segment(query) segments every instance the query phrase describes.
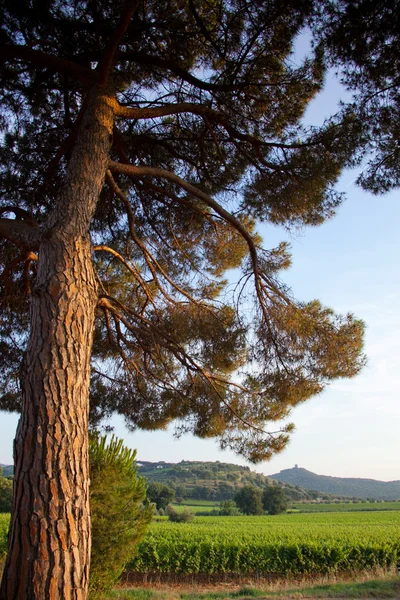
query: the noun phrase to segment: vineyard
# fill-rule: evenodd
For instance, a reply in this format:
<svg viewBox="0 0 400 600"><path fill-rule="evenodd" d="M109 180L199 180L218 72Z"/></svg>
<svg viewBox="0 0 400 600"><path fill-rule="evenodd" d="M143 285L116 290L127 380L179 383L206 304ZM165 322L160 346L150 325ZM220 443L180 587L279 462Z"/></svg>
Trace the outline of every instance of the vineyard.
<svg viewBox="0 0 400 600"><path fill-rule="evenodd" d="M378 512L300 514L292 513L276 516L250 517L197 517L192 523L171 523L165 518L153 522L146 537L139 547L135 557L129 564L129 570L139 573L150 573L176 575L231 575L242 576L256 575L263 577L283 576L288 577L337 574L350 571L372 571L378 569L393 569L400 558L400 511L383 511ZM0 558L6 550L6 534L10 515L0 515Z"/></svg>
<svg viewBox="0 0 400 600"><path fill-rule="evenodd" d="M176 524L165 521L154 522L129 567L132 571L182 575L195 574L234 574L242 576L256 574L260 576L297 576L393 568L400 556L400 537L399 533L400 511L387 512L361 513L292 514L270 517L197 517L194 522L187 524Z"/></svg>

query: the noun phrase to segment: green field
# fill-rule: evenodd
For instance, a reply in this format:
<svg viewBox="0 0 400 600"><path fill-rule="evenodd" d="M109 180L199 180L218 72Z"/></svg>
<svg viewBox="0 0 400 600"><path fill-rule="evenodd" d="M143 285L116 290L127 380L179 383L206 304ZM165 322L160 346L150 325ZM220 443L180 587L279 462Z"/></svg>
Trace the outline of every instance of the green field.
<svg viewBox="0 0 400 600"><path fill-rule="evenodd" d="M344 513L292 514L258 517L197 517L194 522L174 524L166 520L154 522L134 559L129 566L133 571L181 574L196 574L200 573L217 574L231 573L241 575L257 574L262 575L276 574L286 576L339 573L345 571L358 571L393 568L400 556L400 510L368 513Z"/></svg>
<svg viewBox="0 0 400 600"><path fill-rule="evenodd" d="M290 502L288 506L288 512L309 513L314 513L329 512L333 513L344 512L365 512L400 511L400 501L389 501L363 502L334 502L330 503L320 502ZM202 500L188 499L179 504L173 503L173 505L178 511L186 508L194 514L200 511L203 513L206 512L218 511L220 507L220 502L214 502L210 500Z"/></svg>

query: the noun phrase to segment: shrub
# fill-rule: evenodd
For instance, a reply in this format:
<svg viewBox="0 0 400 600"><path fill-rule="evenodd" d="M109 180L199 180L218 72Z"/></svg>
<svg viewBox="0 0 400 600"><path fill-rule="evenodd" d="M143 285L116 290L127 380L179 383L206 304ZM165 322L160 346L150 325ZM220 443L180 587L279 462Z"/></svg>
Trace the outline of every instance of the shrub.
<svg viewBox="0 0 400 600"><path fill-rule="evenodd" d="M147 527L153 516L154 506L148 502L143 504L146 494L146 484L144 478L138 477L135 459L136 451L126 448L122 441L113 436L107 444L107 437L93 436L90 441L89 453L91 486L90 491L92 518L92 549L89 590L91 600L102 598L120 577L127 563L134 555L136 546L143 538Z"/></svg>
<svg viewBox="0 0 400 600"><path fill-rule="evenodd" d="M193 520L194 516L186 507L183 511L179 512L170 505L166 508L166 512L170 521L175 522L189 522Z"/></svg>
<svg viewBox="0 0 400 600"><path fill-rule="evenodd" d="M222 516L228 516L237 515L239 511L238 510L233 500L226 500L220 504L220 508L219 513Z"/></svg>

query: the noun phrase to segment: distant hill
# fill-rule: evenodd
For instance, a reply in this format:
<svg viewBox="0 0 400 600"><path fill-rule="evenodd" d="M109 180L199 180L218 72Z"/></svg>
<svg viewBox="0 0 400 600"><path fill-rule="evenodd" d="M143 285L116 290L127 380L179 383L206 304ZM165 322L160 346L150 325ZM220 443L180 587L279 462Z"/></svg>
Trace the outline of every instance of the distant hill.
<svg viewBox="0 0 400 600"><path fill-rule="evenodd" d="M13 475L14 471L14 467L12 465L8 465L0 464L0 466L2 470L2 475L5 477L12 475Z"/></svg>
<svg viewBox="0 0 400 600"><path fill-rule="evenodd" d="M329 500L333 497L319 492L303 489L291 484L272 480L268 477L250 470L249 467L244 467L233 464L218 462L183 461L177 463L138 461L139 474L144 476L151 482L165 483L175 488L177 497L220 501L231 499L238 490L245 485L257 486L263 489L268 485L278 485L282 487L289 501L310 501L320 498Z"/></svg>
<svg viewBox="0 0 400 600"><path fill-rule="evenodd" d="M269 476L273 479L293 485L328 494L347 497L356 497L364 499L385 500L396 500L400 499L400 481L385 482L371 479L334 477L322 475L318 475L305 469L297 466L291 469L286 469Z"/></svg>

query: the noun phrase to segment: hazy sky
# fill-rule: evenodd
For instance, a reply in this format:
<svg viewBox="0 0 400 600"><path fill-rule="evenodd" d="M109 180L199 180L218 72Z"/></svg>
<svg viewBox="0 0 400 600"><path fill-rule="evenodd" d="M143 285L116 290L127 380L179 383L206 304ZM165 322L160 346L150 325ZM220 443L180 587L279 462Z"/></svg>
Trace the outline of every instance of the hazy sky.
<svg viewBox="0 0 400 600"><path fill-rule="evenodd" d="M339 210L336 217L320 227L290 234L277 227L260 228L266 247L271 248L283 240L290 240L294 264L282 277L292 287L295 297L301 300L317 298L338 312L352 312L367 323L365 350L368 356L368 364L356 379L338 381L322 394L293 410L290 420L297 426L290 443L280 455L253 468L268 475L298 465L316 473L344 477L362 477L386 480L400 479L398 463L400 426L400 269L399 265L400 249L400 191L376 198L354 186L355 173L347 172L342 176L338 188L347 192L347 200ZM173 427L167 432L127 432L120 419L115 419L116 432L129 447L137 448L139 460L178 462L182 460L215 460L247 464L229 451L221 452L214 441L199 440L187 434L177 441L173 436ZM10 464L12 460L12 445L17 419L15 415L0 413L0 463ZM325 92L310 108L307 115L310 121L318 121L332 109L341 93L339 87L329 83Z"/></svg>

